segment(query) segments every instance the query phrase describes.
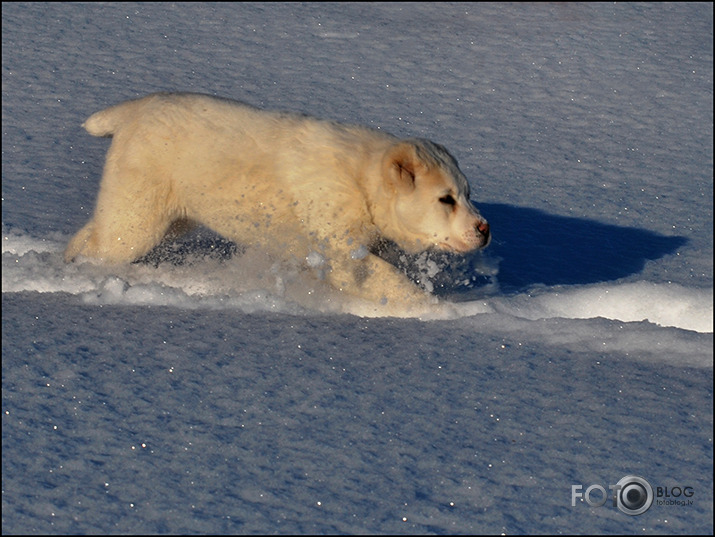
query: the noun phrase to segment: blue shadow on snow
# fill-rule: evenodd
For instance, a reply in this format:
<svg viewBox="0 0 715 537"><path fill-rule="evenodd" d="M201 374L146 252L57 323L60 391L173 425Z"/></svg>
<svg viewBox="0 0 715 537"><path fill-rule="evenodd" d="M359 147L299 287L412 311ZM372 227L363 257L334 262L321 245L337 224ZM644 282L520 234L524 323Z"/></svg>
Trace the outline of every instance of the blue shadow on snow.
<svg viewBox="0 0 715 537"><path fill-rule="evenodd" d="M536 209L500 204L479 203L480 213L489 221L493 234L492 242L486 252L501 259L497 278L503 291L517 291L536 284L554 285L585 284L615 280L643 271L646 261L658 259L673 253L687 242L686 238L679 236L666 236L641 229L606 224L592 220L552 215Z"/></svg>

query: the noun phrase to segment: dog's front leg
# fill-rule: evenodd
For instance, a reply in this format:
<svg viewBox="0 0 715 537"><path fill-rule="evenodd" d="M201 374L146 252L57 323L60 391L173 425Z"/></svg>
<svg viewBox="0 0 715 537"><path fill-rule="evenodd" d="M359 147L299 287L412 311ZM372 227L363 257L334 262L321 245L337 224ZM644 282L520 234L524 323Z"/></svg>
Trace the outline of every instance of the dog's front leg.
<svg viewBox="0 0 715 537"><path fill-rule="evenodd" d="M350 259L340 263L333 263L327 275L330 282L337 289L354 296L383 306L409 308L416 306L425 306L437 300L427 294L391 264L372 254L367 254L363 259Z"/></svg>

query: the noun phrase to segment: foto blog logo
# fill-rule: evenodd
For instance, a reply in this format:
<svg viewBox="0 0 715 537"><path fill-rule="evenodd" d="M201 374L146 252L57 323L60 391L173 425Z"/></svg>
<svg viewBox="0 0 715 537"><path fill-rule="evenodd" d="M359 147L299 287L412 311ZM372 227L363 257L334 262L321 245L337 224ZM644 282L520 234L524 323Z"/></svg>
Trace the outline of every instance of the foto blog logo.
<svg viewBox="0 0 715 537"><path fill-rule="evenodd" d="M617 484L608 486L612 495L613 506L628 515L633 516L643 514L651 507L654 497L653 489L646 479L641 477L628 475L622 478ZM589 505L593 507L602 507L608 500L608 493L603 486L596 484L590 486L583 491L583 485L572 485L571 504L575 506L577 500L582 499ZM592 493L598 490L598 494Z"/></svg>

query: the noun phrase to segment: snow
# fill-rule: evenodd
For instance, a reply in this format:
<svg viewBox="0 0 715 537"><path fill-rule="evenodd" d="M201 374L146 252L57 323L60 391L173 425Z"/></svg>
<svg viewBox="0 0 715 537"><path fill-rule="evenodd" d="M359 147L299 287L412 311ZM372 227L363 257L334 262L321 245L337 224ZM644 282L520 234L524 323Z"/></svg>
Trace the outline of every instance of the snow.
<svg viewBox="0 0 715 537"><path fill-rule="evenodd" d="M568 4L296 4L5 4L2 9L2 360L3 366L2 533L712 533L713 195L712 4ZM203 230L162 249L144 263L110 268L88 262L64 264L62 248L91 215L108 141L87 136L80 124L95 110L155 91L197 91L430 139L450 148L470 181L474 200L493 228L494 240L486 251L469 256L384 254L442 299L424 318L361 317L361 307L323 285L324 258L310 256L305 269L273 261ZM613 485L626 475L641 475L655 487L693 487L692 504L668 505L659 497L645 514L629 517L610 505L571 504L571 485Z"/></svg>

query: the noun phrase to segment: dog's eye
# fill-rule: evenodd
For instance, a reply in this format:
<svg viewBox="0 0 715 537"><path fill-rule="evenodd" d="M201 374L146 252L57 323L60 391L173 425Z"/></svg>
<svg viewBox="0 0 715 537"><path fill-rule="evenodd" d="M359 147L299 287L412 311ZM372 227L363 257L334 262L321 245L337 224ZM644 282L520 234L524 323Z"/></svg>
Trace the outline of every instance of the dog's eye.
<svg viewBox="0 0 715 537"><path fill-rule="evenodd" d="M456 206L456 201L452 195L446 195L438 199L440 202L446 205L452 206Z"/></svg>

